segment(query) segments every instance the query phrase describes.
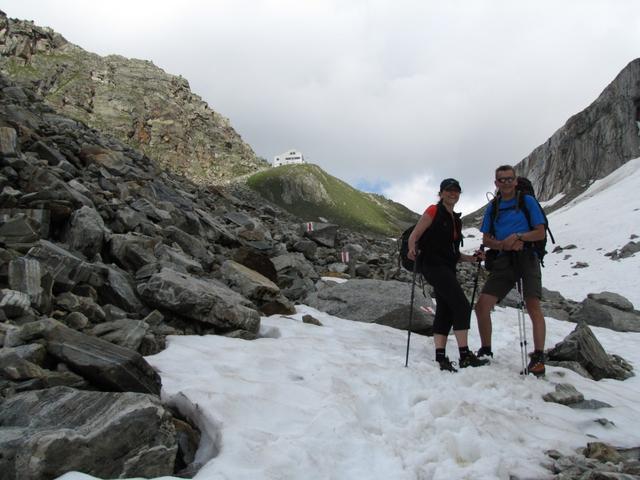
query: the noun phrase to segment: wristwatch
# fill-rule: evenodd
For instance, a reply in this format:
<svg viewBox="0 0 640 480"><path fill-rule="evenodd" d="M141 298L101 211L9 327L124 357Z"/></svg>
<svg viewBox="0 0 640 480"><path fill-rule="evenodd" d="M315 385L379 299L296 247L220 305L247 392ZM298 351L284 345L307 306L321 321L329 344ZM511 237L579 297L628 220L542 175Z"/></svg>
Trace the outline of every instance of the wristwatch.
<svg viewBox="0 0 640 480"><path fill-rule="evenodd" d="M522 241L522 239L523 233L516 233L516 236L518 240Z"/></svg>

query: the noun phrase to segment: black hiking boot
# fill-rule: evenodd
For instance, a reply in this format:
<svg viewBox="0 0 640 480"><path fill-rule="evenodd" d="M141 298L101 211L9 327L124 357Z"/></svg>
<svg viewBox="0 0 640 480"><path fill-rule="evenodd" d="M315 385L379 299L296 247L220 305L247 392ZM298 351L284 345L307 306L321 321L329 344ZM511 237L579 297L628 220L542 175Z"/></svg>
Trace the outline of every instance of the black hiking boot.
<svg viewBox="0 0 640 480"><path fill-rule="evenodd" d="M477 358L488 357L489 357L493 358L493 354L490 347L487 347L483 346L478 350L476 354Z"/></svg>
<svg viewBox="0 0 640 480"><path fill-rule="evenodd" d="M440 370L443 371L457 372L457 369L453 367L455 367L455 362L451 362L448 357L443 357L445 358L438 359L437 362L440 366Z"/></svg>
<svg viewBox="0 0 640 480"><path fill-rule="evenodd" d="M544 352L535 352L530 354L530 361L527 367L527 373L531 374L537 377L541 377L545 375ZM525 374L522 371L521 374Z"/></svg>
<svg viewBox="0 0 640 480"><path fill-rule="evenodd" d="M473 352L469 351L465 356L460 358L459 363L459 368L475 367L479 367L485 365L489 363L489 359L481 359L476 356Z"/></svg>

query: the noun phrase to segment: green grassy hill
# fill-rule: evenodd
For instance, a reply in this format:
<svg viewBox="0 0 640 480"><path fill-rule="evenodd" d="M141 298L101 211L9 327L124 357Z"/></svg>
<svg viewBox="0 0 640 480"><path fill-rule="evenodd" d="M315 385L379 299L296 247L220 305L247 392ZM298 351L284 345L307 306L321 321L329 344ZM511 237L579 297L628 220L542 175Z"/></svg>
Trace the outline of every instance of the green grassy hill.
<svg viewBox="0 0 640 480"><path fill-rule="evenodd" d="M335 177L328 174L315 164L298 164L273 168L254 174L247 179L247 185L266 198L305 221L319 221L321 217L331 222L360 231L395 236L417 220L419 216L402 205L387 199L380 195L362 192Z"/></svg>

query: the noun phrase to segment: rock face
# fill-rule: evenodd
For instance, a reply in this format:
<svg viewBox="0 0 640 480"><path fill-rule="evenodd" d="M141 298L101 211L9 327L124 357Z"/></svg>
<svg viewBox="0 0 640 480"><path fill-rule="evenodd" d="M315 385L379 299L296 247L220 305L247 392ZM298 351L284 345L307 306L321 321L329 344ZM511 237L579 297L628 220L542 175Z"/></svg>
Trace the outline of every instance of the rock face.
<svg viewBox="0 0 640 480"><path fill-rule="evenodd" d="M0 469L3 479L10 480L27 478L36 480L54 478L72 470L78 471L103 478L134 477L155 477L172 474L178 446L171 415L161 404L158 398L151 395L131 393L112 393L81 391L65 387L56 387L48 389L22 393L0 403L0 449L3 453L0 457Z"/></svg>
<svg viewBox="0 0 640 480"><path fill-rule="evenodd" d="M46 347L49 354L65 364L71 369L96 385L111 391L127 391L160 394L160 377L137 352L116 345L112 343L77 331L60 324L45 327L43 338L47 341Z"/></svg>
<svg viewBox="0 0 640 480"><path fill-rule="evenodd" d="M10 19L0 12L0 71L14 80L34 85L47 102L66 115L112 135L156 160L161 164L198 182L220 181L266 168L269 164L257 157L251 149L232 128L229 121L214 111L199 97L191 92L188 82L184 78L168 74L148 61L129 59L115 55L103 57L87 52L68 42L59 34L48 28L41 28L30 22ZM9 135L3 143L11 145L12 139Z"/></svg>
<svg viewBox="0 0 640 480"><path fill-rule="evenodd" d="M602 178L628 161L640 156L640 144L639 127L637 123L640 119L640 59L635 59L627 65L593 103L581 112L574 115L544 143L539 146L516 166L518 173L528 177L536 187L537 196L542 200L547 200L564 191L567 200L584 190L594 180Z"/></svg>

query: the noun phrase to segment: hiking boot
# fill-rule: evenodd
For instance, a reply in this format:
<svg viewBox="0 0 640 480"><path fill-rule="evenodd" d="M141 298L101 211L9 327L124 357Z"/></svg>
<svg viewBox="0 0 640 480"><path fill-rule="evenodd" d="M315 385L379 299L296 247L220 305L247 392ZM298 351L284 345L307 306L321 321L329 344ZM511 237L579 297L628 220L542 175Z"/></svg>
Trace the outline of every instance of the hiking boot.
<svg viewBox="0 0 640 480"><path fill-rule="evenodd" d="M488 357L489 357L493 358L493 354L490 348L489 347L485 347L483 346L478 350L476 354L477 358Z"/></svg>
<svg viewBox="0 0 640 480"><path fill-rule="evenodd" d="M528 374L532 374L537 377L545 376L544 353L533 352L530 356L530 361L527 367ZM521 374L525 374L522 371Z"/></svg>
<svg viewBox="0 0 640 480"><path fill-rule="evenodd" d="M451 362L448 357L444 357L444 358L437 360L437 362L440 366L440 370L443 371L457 372L457 370L455 367L455 362Z"/></svg>
<svg viewBox="0 0 640 480"><path fill-rule="evenodd" d="M479 367L485 365L489 363L489 359L481 359L476 356L473 352L469 351L465 356L460 358L459 363L459 368L474 367Z"/></svg>

